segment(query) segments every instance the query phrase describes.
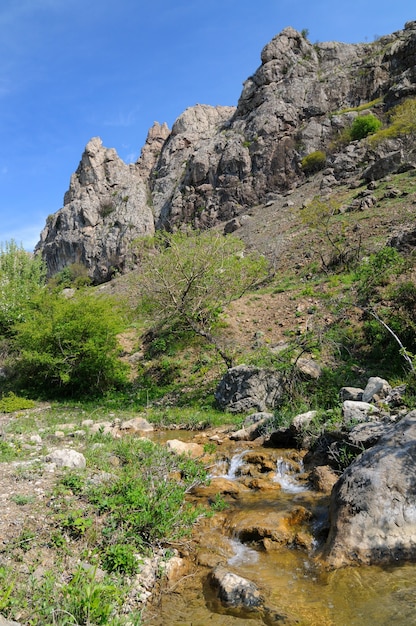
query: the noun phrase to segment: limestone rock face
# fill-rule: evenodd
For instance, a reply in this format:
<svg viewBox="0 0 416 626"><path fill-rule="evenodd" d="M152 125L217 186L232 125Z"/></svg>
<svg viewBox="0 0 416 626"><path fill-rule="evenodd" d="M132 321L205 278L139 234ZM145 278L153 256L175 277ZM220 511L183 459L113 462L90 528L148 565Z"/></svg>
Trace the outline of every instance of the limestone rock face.
<svg viewBox="0 0 416 626"><path fill-rule="evenodd" d="M86 147L77 171L72 175L69 189L64 198L64 207L48 219L37 247L46 263L49 275L53 275L72 263L80 263L86 267L91 278L96 283L102 283L111 278L115 271L123 271L131 258L129 247L132 241L140 235L150 235L154 233L154 222L151 208L148 203L146 182L140 176L138 166L125 164L118 156L115 150L105 148L99 138L93 138Z"/></svg>
<svg viewBox="0 0 416 626"><path fill-rule="evenodd" d="M50 276L75 261L84 264L95 284L108 280L114 271L125 271L133 261L130 243L140 235L152 234L155 228L180 228L184 222L203 229L225 222L229 231L238 228L250 207L266 203L274 195L290 190L306 177L300 165L302 158L317 150L325 151L342 130L361 112L354 110L362 104L375 103L365 113L385 110L407 97L416 95L416 21L407 22L404 29L367 44L349 44L330 42L311 44L303 35L292 28L286 28L263 48L260 67L245 82L237 107L198 105L189 108L176 120L170 132L166 125L155 124L150 130L138 163L127 165L120 160L114 150L104 148L97 137L89 142L64 200L64 207L48 219L37 248L46 262ZM382 147L371 148L364 142L352 142L346 146L332 147L327 160L331 169L330 184L364 173L369 180L410 165L408 157L410 148L399 138Z"/></svg>
<svg viewBox="0 0 416 626"><path fill-rule="evenodd" d="M379 440L377 445L362 453L347 469L336 484L331 494L330 523L330 531L326 546L326 553L329 563L335 566L340 566L352 563L389 563L416 557L416 507L415 503L416 483L416 475L414 471L416 460L416 411L412 411L389 429Z"/></svg>

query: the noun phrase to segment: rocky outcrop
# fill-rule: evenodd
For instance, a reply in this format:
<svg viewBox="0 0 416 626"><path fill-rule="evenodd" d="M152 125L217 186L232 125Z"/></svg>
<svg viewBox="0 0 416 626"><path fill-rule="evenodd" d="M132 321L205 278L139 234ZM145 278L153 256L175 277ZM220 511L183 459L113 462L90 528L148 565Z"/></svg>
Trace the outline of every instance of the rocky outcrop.
<svg viewBox="0 0 416 626"><path fill-rule="evenodd" d="M64 207L48 219L36 249L40 252L47 265L49 275L53 275L71 264L78 263L86 267L90 277L96 283L101 283L110 279L116 271L124 271L133 260L131 244L139 235L152 235L154 231L154 220L148 196L147 184L141 176L138 165L127 165L118 156L115 150L105 148L99 138L93 138L86 147L77 171L72 175L69 189L64 198Z"/></svg>
<svg viewBox="0 0 416 626"><path fill-rule="evenodd" d="M204 229L224 220L230 230L237 229L250 206L265 204L271 196L289 190L305 177L299 162L313 151L332 148L327 158L332 184L342 179L363 174L369 181L409 165L403 143L400 138L375 149L359 141L337 146L335 138L360 112L356 110L362 104L373 103L373 111L380 115L403 98L416 95L416 22L408 22L404 29L368 44L348 44L332 42L312 44L301 34L289 26L267 44L261 53L261 65L245 83L237 107L217 107L197 105L186 110L176 121L171 131L164 125L155 124L150 131L139 161L128 166L120 160L114 150L104 148L98 138L91 140L73 177L62 209L48 219L37 248L45 260L51 275L71 263L79 262L85 265L94 282L106 281L116 271L123 271L135 261L130 249L131 242L139 236L153 233L154 228L175 229L185 222Z"/></svg>
<svg viewBox="0 0 416 626"><path fill-rule="evenodd" d="M346 470L334 487L331 498L330 517L330 531L325 550L328 561L331 565L337 566L353 563L387 563L410 559L414 560L416 553L416 508L415 504L416 480L414 469L416 461L416 411L412 411L389 429L379 440L377 445L362 453Z"/></svg>
<svg viewBox="0 0 416 626"><path fill-rule="evenodd" d="M262 412L268 409L276 407L283 392L283 381L278 372L244 365L240 365L229 369L220 382L215 393L215 397L218 405L221 409L234 413L245 412L253 409Z"/></svg>

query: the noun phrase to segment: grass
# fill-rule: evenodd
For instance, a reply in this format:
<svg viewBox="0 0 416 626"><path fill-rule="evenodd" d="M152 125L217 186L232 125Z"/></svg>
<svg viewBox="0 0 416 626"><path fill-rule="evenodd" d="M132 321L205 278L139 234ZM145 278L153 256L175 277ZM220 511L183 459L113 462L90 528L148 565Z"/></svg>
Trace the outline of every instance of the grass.
<svg viewBox="0 0 416 626"><path fill-rule="evenodd" d="M172 554L169 545L188 536L194 523L200 516L209 512L186 503L186 493L193 484L206 481L207 474L202 464L186 457L173 454L166 448L150 441L131 437L119 440L98 433L84 439L87 470L58 470L52 491L44 501L48 506L41 509L42 499L37 504L37 514L28 518L27 524L14 537L10 536L0 551L0 610L4 616L36 626L53 623L63 626L76 623L85 625L108 624L115 626L141 623L140 601L124 616L123 607L130 596L135 575L141 570L143 555L152 555L156 547ZM35 469L25 465L16 469L16 480L33 482L39 475ZM33 504L33 495L15 494L10 499L18 506ZM44 412L48 423L63 418L63 406ZM35 578L32 573L40 561L49 563L51 568ZM6 459L14 459L14 449L8 445ZM78 407L66 417L84 416ZM98 568L106 572L98 577ZM76 565L81 561L89 567Z"/></svg>

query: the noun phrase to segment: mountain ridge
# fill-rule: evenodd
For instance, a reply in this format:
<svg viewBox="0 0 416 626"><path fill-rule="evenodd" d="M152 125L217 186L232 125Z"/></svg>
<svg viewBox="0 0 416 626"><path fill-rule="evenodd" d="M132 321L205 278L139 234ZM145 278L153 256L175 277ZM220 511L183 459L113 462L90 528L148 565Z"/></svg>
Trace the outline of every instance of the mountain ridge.
<svg viewBox="0 0 416 626"><path fill-rule="evenodd" d="M51 276L74 263L82 263L95 284L106 282L117 272L125 272L137 264L132 243L140 236L151 235L159 228L174 230L187 223L198 229L224 225L225 232L237 230L251 209L283 197L307 181L307 175L302 167L302 159L316 151L324 151L328 170L327 187L360 178L365 169L394 153L398 154L396 168L406 159L409 147L399 140L374 147L362 141L337 144L337 139L359 114L372 112L382 120L393 106L416 94L416 21L406 23L404 29L383 37L372 43L350 44L331 42L311 44L304 35L288 26L263 48L260 67L246 80L236 107L216 107L198 104L185 110L170 129L157 123L150 130L138 161L127 166L113 149L103 147L100 138L93 138L87 145L64 199L64 206L48 219L35 250L42 255Z"/></svg>

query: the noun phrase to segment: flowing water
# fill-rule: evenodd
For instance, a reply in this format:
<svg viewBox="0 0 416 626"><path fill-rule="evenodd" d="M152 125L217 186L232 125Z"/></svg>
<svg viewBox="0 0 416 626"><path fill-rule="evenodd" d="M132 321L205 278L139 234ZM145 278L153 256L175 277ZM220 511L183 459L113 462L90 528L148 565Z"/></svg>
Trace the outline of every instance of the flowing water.
<svg viewBox="0 0 416 626"><path fill-rule="evenodd" d="M191 572L158 597L160 601L149 610L143 623L155 626L237 626L280 625L295 626L407 626L416 625L416 565L404 564L388 567L358 567L327 571L316 557L322 529L326 522L328 498L309 489L302 480L303 469L300 458L294 468L292 451L278 451L275 471L269 478L271 489L248 489L247 468L245 464L246 450L238 450L230 459L224 470L224 462L218 466L218 476L241 484L242 490L238 497L227 499L228 509L203 522L198 542L205 559L213 558L209 564L197 558ZM255 583L263 596L266 610L259 612L237 612L220 604L208 582L209 571L218 562L230 571ZM261 528L268 523L280 528L280 517L295 520L296 532L287 544L281 544L251 535L248 529L253 519L258 519ZM297 511L310 511L310 517L296 519Z"/></svg>

